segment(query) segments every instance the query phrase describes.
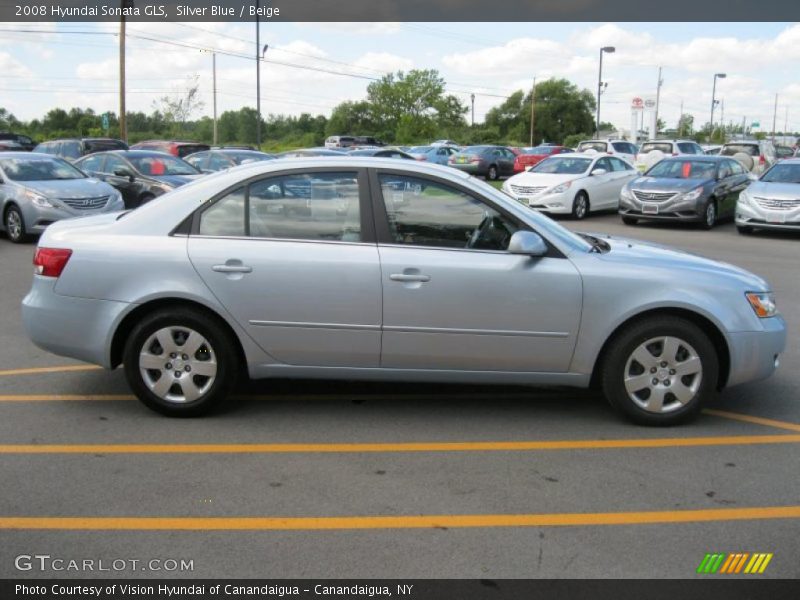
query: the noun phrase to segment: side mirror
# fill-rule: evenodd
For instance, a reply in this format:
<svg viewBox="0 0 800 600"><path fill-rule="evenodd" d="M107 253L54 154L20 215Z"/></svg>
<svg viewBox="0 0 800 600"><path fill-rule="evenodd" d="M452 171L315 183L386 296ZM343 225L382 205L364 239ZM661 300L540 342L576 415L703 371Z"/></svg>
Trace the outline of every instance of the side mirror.
<svg viewBox="0 0 800 600"><path fill-rule="evenodd" d="M596 168L598 169L594 169L591 173L592 176L599 176L603 175L607 173L607 170L602 168Z"/></svg>
<svg viewBox="0 0 800 600"><path fill-rule="evenodd" d="M507 250L511 254L525 255L535 257L540 257L547 254L548 248L543 239L537 233L529 231L517 231L512 236Z"/></svg>
<svg viewBox="0 0 800 600"><path fill-rule="evenodd" d="M122 167L117 167L119 168L114 169L113 174L120 177L127 177L131 182L134 181L134 177L130 170L126 168Z"/></svg>

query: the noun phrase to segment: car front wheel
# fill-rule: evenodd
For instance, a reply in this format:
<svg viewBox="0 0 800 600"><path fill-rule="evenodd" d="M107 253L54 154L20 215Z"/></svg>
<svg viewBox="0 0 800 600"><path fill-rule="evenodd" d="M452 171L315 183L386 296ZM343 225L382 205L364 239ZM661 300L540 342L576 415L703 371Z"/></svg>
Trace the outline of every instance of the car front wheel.
<svg viewBox="0 0 800 600"><path fill-rule="evenodd" d="M132 330L125 344L123 359L126 377L130 386L136 395L146 406L165 415L179 417L199 416L206 413L221 403L235 386L237 370L237 348L228 331L214 319L195 309L163 309L145 316Z"/></svg>
<svg viewBox="0 0 800 600"><path fill-rule="evenodd" d="M645 425L667 426L687 421L696 417L704 404L715 396L719 365L717 353L708 336L694 323L678 317L665 316L652 318L634 324L623 330L608 346L601 376L603 391L611 404L634 422Z"/></svg>
<svg viewBox="0 0 800 600"><path fill-rule="evenodd" d="M499 175L497 167L494 165L490 165L487 173L487 177L488 179L493 181L498 179Z"/></svg>
<svg viewBox="0 0 800 600"><path fill-rule="evenodd" d="M715 226L717 219L717 209L715 201L711 198L705 208L702 227L707 230L711 230Z"/></svg>
<svg viewBox="0 0 800 600"><path fill-rule="evenodd" d="M6 210L5 217L5 227L9 240L14 243L23 243L28 241L29 237L26 233L26 228L23 216L18 207L12 205Z"/></svg>

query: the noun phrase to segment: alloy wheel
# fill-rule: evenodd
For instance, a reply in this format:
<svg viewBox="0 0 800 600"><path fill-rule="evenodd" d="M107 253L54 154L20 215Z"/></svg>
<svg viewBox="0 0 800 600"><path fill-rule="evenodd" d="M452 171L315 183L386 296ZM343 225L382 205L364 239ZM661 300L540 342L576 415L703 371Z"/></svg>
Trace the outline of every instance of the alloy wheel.
<svg viewBox="0 0 800 600"><path fill-rule="evenodd" d="M10 238L16 240L22 237L22 223L21 218L17 210L12 208L8 212L6 216L6 229Z"/></svg>

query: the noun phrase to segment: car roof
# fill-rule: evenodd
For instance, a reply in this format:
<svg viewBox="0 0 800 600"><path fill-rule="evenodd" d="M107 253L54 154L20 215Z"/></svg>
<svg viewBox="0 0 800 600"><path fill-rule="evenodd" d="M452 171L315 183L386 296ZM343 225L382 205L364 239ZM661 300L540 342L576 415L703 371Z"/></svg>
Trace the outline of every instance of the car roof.
<svg viewBox="0 0 800 600"><path fill-rule="evenodd" d="M16 158L53 159L57 159L64 160L60 157L49 154L33 152L21 151L10 151L0 153L0 158Z"/></svg>
<svg viewBox="0 0 800 600"><path fill-rule="evenodd" d="M696 160L704 162L721 162L727 160L733 160L733 157L715 155L695 154L689 154L691 155L670 156L662 158L662 161L673 162L677 161Z"/></svg>

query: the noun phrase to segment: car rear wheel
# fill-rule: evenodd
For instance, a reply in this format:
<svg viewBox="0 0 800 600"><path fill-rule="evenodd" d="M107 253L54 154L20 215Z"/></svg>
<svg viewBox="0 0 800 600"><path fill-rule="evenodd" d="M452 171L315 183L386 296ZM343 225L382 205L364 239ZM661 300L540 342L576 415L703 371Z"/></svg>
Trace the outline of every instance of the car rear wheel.
<svg viewBox="0 0 800 600"><path fill-rule="evenodd" d="M632 421L645 425L667 426L687 421L696 417L703 405L715 395L719 365L717 353L708 336L694 323L678 317L664 316L641 321L623 330L608 346L601 374L602 388L609 402Z"/></svg>
<svg viewBox="0 0 800 600"><path fill-rule="evenodd" d="M584 219L589 213L589 199L587 195L584 191L580 191L575 197L573 202L572 215L575 219L580 220Z"/></svg>
<svg viewBox="0 0 800 600"><path fill-rule="evenodd" d="M623 216L622 218L622 222L627 225L635 225L638 223L638 219L633 217Z"/></svg>
<svg viewBox="0 0 800 600"><path fill-rule="evenodd" d="M146 406L165 415L177 417L199 416L208 412L222 402L234 387L237 373L237 348L229 333L215 320L202 312L192 309L163 309L147 315L132 330L125 344L123 359L126 377L130 386L136 395Z"/></svg>
<svg viewBox="0 0 800 600"><path fill-rule="evenodd" d="M499 176L497 167L494 165L490 165L487 174L487 178L492 181L497 180Z"/></svg>
<svg viewBox="0 0 800 600"><path fill-rule="evenodd" d="M26 231L24 219L21 212L17 206L11 205L6 211L4 221L5 227L9 240L14 243L24 243L30 239Z"/></svg>
<svg viewBox="0 0 800 600"><path fill-rule="evenodd" d="M717 211L716 202L711 198L705 208L702 227L707 230L711 230L715 226L717 219Z"/></svg>

